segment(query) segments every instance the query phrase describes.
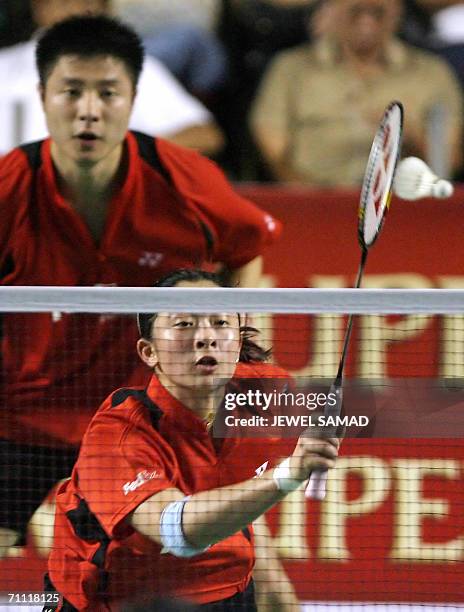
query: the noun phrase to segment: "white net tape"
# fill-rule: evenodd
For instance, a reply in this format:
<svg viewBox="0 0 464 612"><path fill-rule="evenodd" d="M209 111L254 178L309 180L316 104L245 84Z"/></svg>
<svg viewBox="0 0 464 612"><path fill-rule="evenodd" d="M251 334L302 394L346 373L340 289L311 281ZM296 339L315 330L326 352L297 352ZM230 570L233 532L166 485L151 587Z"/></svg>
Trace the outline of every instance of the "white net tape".
<svg viewBox="0 0 464 612"><path fill-rule="evenodd" d="M253 289L227 288L208 289L178 288L141 288L102 287L0 287L0 312L46 312L51 311L96 313L100 312L131 313L166 310L173 312L204 312L233 311L289 313L364 314L458 314L464 312L464 290L436 289Z"/></svg>

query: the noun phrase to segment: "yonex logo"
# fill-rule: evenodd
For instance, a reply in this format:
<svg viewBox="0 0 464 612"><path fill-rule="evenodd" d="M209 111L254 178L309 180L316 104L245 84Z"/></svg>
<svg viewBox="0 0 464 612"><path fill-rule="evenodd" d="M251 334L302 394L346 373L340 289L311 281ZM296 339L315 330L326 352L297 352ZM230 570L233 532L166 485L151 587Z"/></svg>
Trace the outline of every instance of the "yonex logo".
<svg viewBox="0 0 464 612"><path fill-rule="evenodd" d="M162 253L154 252L143 251L137 263L141 266L147 266L151 268L158 266L161 261L164 257Z"/></svg>
<svg viewBox="0 0 464 612"><path fill-rule="evenodd" d="M270 461L267 461L264 463L255 470L256 476L255 474L254 478L260 477L266 470L268 466L269 462Z"/></svg>
<svg viewBox="0 0 464 612"><path fill-rule="evenodd" d="M147 482L153 479L157 478L161 478L161 473L157 470L150 472L147 470L143 470L137 474L135 481L125 483L122 488L124 492L124 495L128 495L128 493L133 491Z"/></svg>

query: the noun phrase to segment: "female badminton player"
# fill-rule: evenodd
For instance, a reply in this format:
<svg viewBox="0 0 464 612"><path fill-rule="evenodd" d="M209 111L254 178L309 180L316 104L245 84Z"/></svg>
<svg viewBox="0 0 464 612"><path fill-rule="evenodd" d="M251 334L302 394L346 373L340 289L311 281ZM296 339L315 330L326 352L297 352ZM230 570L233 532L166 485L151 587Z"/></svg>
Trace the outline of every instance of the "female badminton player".
<svg viewBox="0 0 464 612"><path fill-rule="evenodd" d="M241 379L282 379L285 375L281 369L263 362L268 354L249 337L254 333L237 314L187 314L163 313L139 315L138 355L154 371L147 389L121 388L109 396L94 417L84 437L80 454L71 476L58 490L54 545L50 556L47 588L63 596L57 610L101 611L117 609L121 601L145 596L171 596L196 604L201 610L255 612L256 608L252 575L255 557L252 523L307 479L313 469L333 469L338 451L338 439L300 437L296 442L271 438L214 438L211 425L218 416L227 387ZM160 286L195 287L216 287L222 284L214 274L183 269L159 282Z"/></svg>

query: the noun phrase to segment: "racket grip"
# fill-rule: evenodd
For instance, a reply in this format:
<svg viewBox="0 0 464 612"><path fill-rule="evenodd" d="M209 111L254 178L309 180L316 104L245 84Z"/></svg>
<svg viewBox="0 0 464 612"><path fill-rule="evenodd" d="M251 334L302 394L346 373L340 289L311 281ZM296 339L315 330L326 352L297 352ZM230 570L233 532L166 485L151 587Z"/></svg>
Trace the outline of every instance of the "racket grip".
<svg viewBox="0 0 464 612"><path fill-rule="evenodd" d="M309 499L318 500L324 500L326 493L326 484L328 476L328 470L316 470L311 473L305 492L305 497Z"/></svg>

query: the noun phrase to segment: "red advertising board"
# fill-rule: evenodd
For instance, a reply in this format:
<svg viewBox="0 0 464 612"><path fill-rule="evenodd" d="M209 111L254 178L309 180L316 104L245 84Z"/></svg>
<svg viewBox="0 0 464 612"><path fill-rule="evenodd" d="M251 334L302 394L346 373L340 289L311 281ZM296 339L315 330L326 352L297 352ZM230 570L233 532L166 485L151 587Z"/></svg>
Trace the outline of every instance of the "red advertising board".
<svg viewBox="0 0 464 612"><path fill-rule="evenodd" d="M460 440L345 440L342 455L325 502L306 502L299 494L272 512L273 532L302 600L453 602L463 602L464 557L463 476L464 443ZM357 193L333 191L320 193L296 189L278 189L248 186L241 191L284 222L283 239L268 252L264 266L269 286L302 287L349 287L354 283L360 256L357 241ZM459 190L451 200L393 201L381 235L369 254L363 285L369 287L464 288L464 252L462 234L464 223L464 192ZM464 375L464 347L460 337L463 317L383 317L376 322L359 316L348 367L349 375L378 377L413 376L455 377ZM283 330L274 322L273 342L277 360L297 374L333 376L344 328L332 322L324 329L324 317L296 317L297 322ZM334 363L318 363L318 338L333 344ZM378 325L391 331L379 339Z"/></svg>
<svg viewBox="0 0 464 612"><path fill-rule="evenodd" d="M345 441L340 460L324 502L309 502L297 491L269 514L271 531L301 600L369 601L464 602L464 485L463 477L464 443L459 439L448 440L377 439ZM345 287L353 285L359 259L356 230L358 193L331 191L322 192L288 188L245 186L240 191L284 222L283 239L268 251L265 261L265 285L287 287ZM364 285L369 287L464 288L464 247L461 239L464 222L464 191L460 191L449 201L393 202L380 239L369 254ZM347 370L349 376L384 378L405 376L450 378L464 376L464 317L406 317L358 318ZM265 317L263 321L277 361L298 376L333 376L344 331L343 317ZM18 556L0 561L0 591L40 589L45 562L38 557L33 537L29 546L16 552ZM379 327L389 332L378 334Z"/></svg>

